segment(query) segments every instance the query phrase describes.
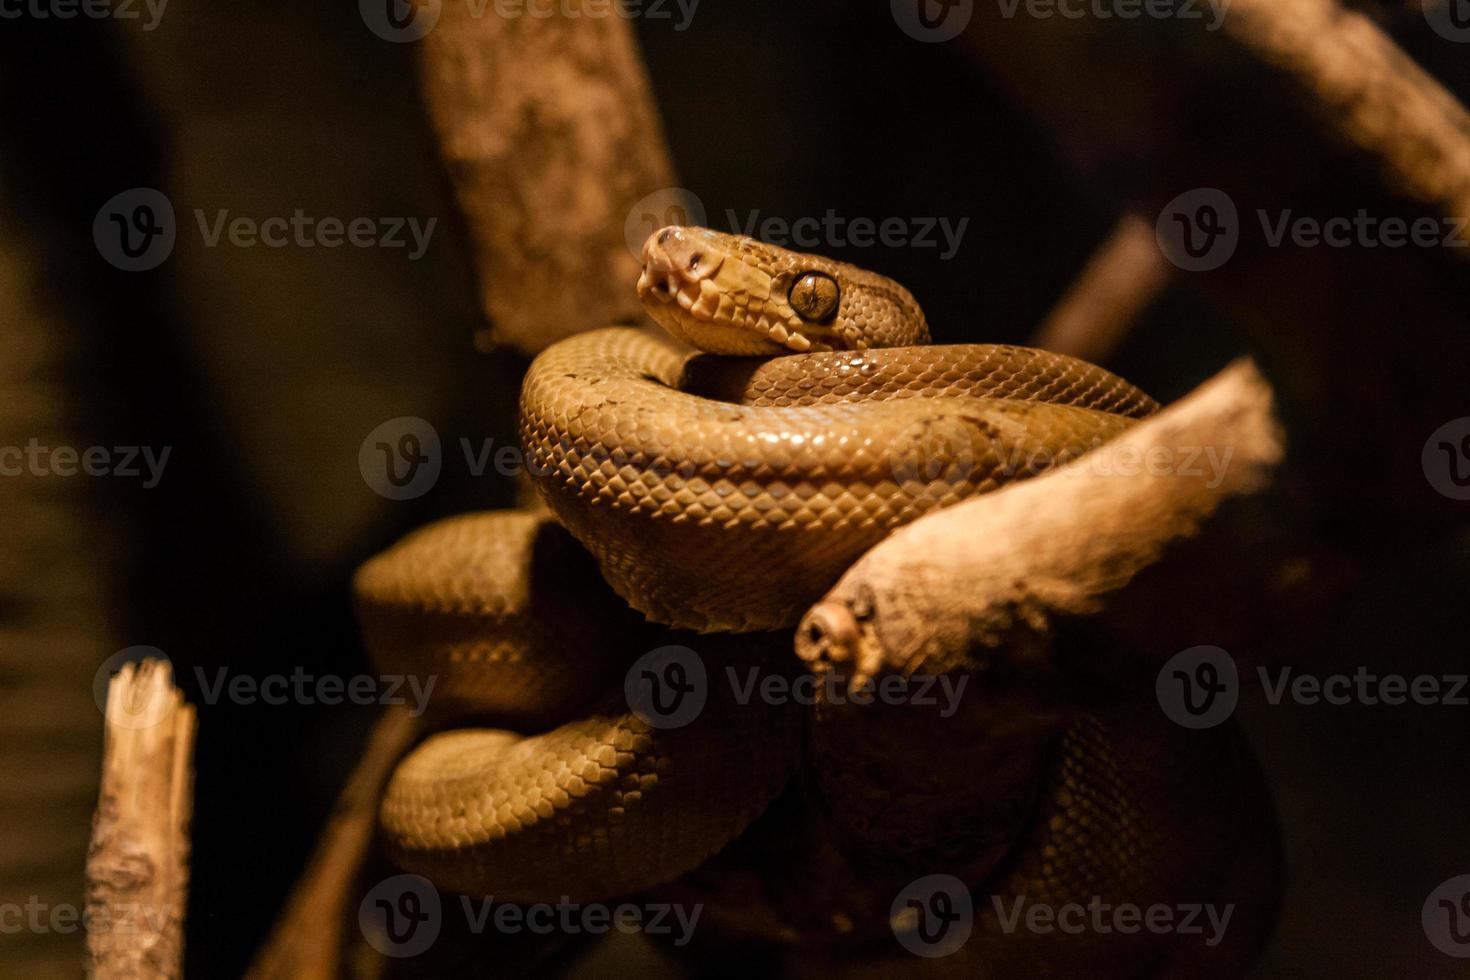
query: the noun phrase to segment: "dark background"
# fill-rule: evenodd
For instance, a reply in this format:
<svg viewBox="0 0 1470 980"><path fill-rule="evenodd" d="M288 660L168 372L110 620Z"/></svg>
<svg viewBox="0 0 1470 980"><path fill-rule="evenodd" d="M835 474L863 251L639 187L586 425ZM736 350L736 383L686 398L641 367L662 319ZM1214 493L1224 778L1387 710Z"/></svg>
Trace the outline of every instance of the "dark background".
<svg viewBox="0 0 1470 980"><path fill-rule="evenodd" d="M114 568L107 652L140 643L166 650L189 697L201 705L188 975L238 976L267 931L373 718L372 708L204 704L196 671L351 673L366 671L347 598L351 570L405 532L442 515L510 503L512 487L452 465L457 438L511 440L520 359L476 351L481 322L463 230L419 103L411 48L384 43L364 28L354 4L175 2L152 33L134 23L14 20L0 23L0 175L36 283L79 343L70 376L82 429L92 443L173 446L168 472L155 491L117 480L95 489L95 505L118 534L101 559ZM925 249L826 250L904 281L925 306L937 341L1025 342L1117 218L1115 190L1152 179L1145 150L1080 176L1067 152L957 45L918 45L894 27L883 3L861 13L837 2L702 2L687 33L667 22L635 21L678 169L719 228L727 209L768 215L970 219L954 260ZM1258 975L1454 976L1464 971L1429 947L1419 927L1419 904L1438 881L1470 870L1463 818L1470 795L1464 763L1470 709L1269 708L1256 698L1243 712L1281 804L1291 878L1280 938ZM1388 549L1379 570L1303 643L1303 657L1441 672L1464 666L1463 598L1470 562L1459 539L1410 538ZM204 249L187 213L194 207L247 214L410 215L440 219L430 250L419 263L378 250ZM1108 366L1165 400L1184 394L1252 341L1184 284L1155 304ZM446 442L446 475L427 497L396 505L375 496L356 470L358 444L375 425L401 414L429 418ZM105 264L91 245L91 222L103 200L134 185L164 189L180 214L179 246L160 270L130 275ZM1424 26L1400 18L1404 44L1442 72L1460 70ZM1336 159L1303 133L1297 152L1315 182L1333 182ZM1256 138L1244 111L1235 139ZM1426 434L1403 434L1414 455Z"/></svg>

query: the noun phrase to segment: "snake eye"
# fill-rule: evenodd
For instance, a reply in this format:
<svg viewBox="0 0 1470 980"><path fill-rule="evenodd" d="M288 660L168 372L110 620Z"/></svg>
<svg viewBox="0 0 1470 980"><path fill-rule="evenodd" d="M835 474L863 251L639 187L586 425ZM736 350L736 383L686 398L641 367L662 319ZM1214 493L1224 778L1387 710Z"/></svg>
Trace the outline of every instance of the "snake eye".
<svg viewBox="0 0 1470 980"><path fill-rule="evenodd" d="M791 288L788 298L791 306L805 322L820 322L829 320L837 311L841 292L836 281L828 275L817 272L807 272L799 277Z"/></svg>

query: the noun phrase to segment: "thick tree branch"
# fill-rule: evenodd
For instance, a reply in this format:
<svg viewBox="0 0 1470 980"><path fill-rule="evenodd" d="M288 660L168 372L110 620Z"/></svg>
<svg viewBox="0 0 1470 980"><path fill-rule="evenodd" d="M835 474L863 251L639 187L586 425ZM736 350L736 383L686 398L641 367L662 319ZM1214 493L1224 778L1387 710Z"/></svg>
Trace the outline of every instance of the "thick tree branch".
<svg viewBox="0 0 1470 980"><path fill-rule="evenodd" d="M422 41L421 73L425 99L474 242L484 308L491 322L492 340L529 355L572 333L617 322L637 322L642 312L629 284L637 278L638 264L624 233L634 204L676 182L641 59L627 19L587 12L596 0L568 0L560 17L475 16L472 4L443 3L438 21ZM655 221L667 224L672 216L659 214Z"/></svg>
<svg viewBox="0 0 1470 980"><path fill-rule="evenodd" d="M971 666L991 655L1034 664L1046 658L1055 619L1094 613L1145 569L1158 562L1171 543L1191 537L1226 500L1260 490L1283 455L1282 437L1274 418L1272 391L1251 363L1242 360L1186 398L1082 458L1043 475L931 515L901 529L870 550L807 615L796 633L799 656L852 673L854 685L885 671L930 673Z"/></svg>
<svg viewBox="0 0 1470 980"><path fill-rule="evenodd" d="M1342 137L1378 160L1389 186L1450 216L1470 216L1470 112L1366 16L1344 9L1336 0L1232 0L1223 28L1264 61L1289 74Z"/></svg>

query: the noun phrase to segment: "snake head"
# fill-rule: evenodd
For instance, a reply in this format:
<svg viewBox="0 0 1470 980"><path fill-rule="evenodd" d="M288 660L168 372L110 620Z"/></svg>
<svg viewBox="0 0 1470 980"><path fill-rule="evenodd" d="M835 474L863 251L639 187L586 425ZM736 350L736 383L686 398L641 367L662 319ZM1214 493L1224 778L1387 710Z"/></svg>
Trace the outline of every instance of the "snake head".
<svg viewBox="0 0 1470 980"><path fill-rule="evenodd" d="M713 354L760 355L829 350L849 350L926 343L929 338L923 315L910 293L890 279L824 257L799 253L748 238L702 228L670 226L657 231L645 241L638 293L647 313L673 336Z"/></svg>

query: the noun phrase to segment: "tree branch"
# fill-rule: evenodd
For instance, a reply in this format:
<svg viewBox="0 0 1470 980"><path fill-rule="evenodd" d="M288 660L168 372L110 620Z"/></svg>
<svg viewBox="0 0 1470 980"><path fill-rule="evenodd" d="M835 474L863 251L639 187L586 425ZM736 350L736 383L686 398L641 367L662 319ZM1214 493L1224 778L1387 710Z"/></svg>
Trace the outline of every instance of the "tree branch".
<svg viewBox="0 0 1470 980"><path fill-rule="evenodd" d="M1104 362L1118 346L1141 314L1151 305L1168 283L1170 269L1156 241L1153 225L1132 211L1122 216L1106 241L1095 252L1071 287L1049 314L1031 341L1034 346L1090 361Z"/></svg>
<svg viewBox="0 0 1470 980"><path fill-rule="evenodd" d="M1283 456L1282 436L1274 419L1272 390L1249 361L1238 362L1176 404L1073 463L989 495L942 510L895 532L863 556L807 615L797 631L796 650L803 659L851 672L854 685L885 671L934 673L971 667L989 656L1032 664L1045 663L1055 619L1095 613L1140 572L1159 561L1170 543L1192 537L1225 500L1261 489ZM1208 458L1225 462L1218 468L1202 464Z"/></svg>
<svg viewBox="0 0 1470 980"><path fill-rule="evenodd" d="M491 340L531 356L555 341L584 329L641 320L641 308L628 284L637 278L638 263L624 233L635 202L676 182L644 68L626 18L591 15L581 7L596 0L569 0L572 9L557 17L475 16L472 4L442 3L438 22L422 41L421 74L425 100L474 243L484 308L491 322ZM661 213L655 223L673 223Z"/></svg>
<svg viewBox="0 0 1470 980"><path fill-rule="evenodd" d="M363 755L340 795L306 871L298 881L265 946L246 975L247 980L334 980L343 974L344 926L352 920L354 888L376 829L377 812L384 788L394 766L421 733L418 720L404 707L389 707L375 725Z"/></svg>
<svg viewBox="0 0 1470 980"><path fill-rule="evenodd" d="M167 664L147 659L136 667L129 665L111 679L108 695L102 785L88 862L88 913L89 976L97 980L173 980L182 976L183 928L188 881L189 823L192 816L194 709L184 702Z"/></svg>

